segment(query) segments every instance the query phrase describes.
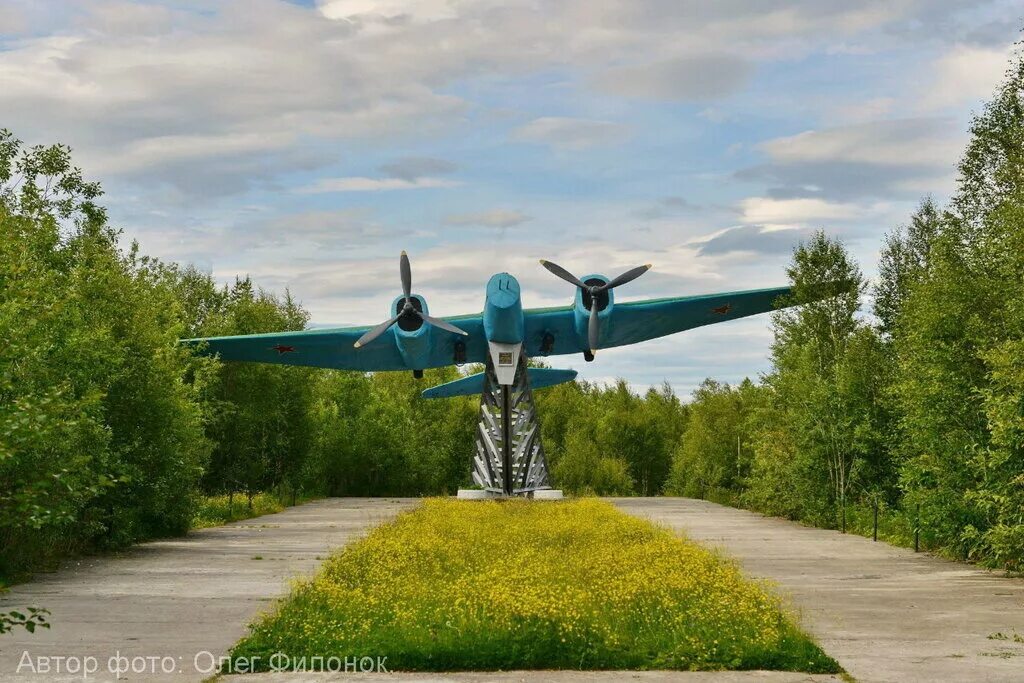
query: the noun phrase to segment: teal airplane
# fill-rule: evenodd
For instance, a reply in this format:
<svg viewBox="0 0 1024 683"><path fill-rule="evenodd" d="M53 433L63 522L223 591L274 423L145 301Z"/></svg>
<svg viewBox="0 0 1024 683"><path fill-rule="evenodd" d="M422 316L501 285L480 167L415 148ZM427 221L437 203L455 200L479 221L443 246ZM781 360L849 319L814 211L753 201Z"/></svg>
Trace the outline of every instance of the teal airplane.
<svg viewBox="0 0 1024 683"><path fill-rule="evenodd" d="M523 309L519 282L509 273L494 274L487 283L482 313L442 318L431 317L424 296L413 292L410 263L405 251L400 256L401 294L392 301L387 321L372 327L351 327L183 340L201 353L218 355L222 360L260 362L363 371L412 371L417 378L428 368L491 361L499 384L510 385L521 358L582 354L587 361L593 361L598 350L633 344L710 324L724 322L776 309L780 298L791 291L786 287L616 303L614 290L644 274L651 265L639 266L611 279L597 273L579 278L551 261L540 261L545 268L576 288L573 304L554 308ZM426 390L423 395L431 398L480 393L484 386L483 372ZM534 389L574 380L576 371L529 367L529 383Z"/></svg>

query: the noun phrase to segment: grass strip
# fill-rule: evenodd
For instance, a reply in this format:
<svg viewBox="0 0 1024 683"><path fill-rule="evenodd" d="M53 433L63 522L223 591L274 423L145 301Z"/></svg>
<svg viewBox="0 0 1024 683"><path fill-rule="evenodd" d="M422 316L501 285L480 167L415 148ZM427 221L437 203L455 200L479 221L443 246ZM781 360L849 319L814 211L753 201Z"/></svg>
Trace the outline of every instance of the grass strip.
<svg viewBox="0 0 1024 683"><path fill-rule="evenodd" d="M734 563L665 529L624 513L596 498L568 501L464 501L431 499L331 556L316 576L296 584L290 596L252 626L250 634L231 653L265 668L274 653L285 653L289 659L385 657L390 670L427 671L537 669L671 669L694 670L763 669L831 673L842 671L795 623L779 598L761 583L745 579Z"/></svg>
<svg viewBox="0 0 1024 683"><path fill-rule="evenodd" d="M225 495L205 496L200 500L192 520L190 529L202 529L279 512L295 504L300 504L311 500L309 496L298 497L293 504L290 498L283 498L273 493L258 493L253 496L251 503L243 493L232 496Z"/></svg>

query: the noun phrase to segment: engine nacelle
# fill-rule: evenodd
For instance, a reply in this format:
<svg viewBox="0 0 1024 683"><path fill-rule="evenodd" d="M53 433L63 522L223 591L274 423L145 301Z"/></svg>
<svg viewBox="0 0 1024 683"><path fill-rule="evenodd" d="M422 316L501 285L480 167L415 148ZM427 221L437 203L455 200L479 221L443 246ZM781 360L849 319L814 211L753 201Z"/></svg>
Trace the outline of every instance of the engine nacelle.
<svg viewBox="0 0 1024 683"><path fill-rule="evenodd" d="M409 367L416 369L424 368L430 355L430 333L432 326L427 324L416 315L408 314L401 316L392 328L396 345L403 359ZM425 299L417 294L411 294L413 308L425 314L430 313ZM398 314L403 308L405 300L403 295L399 295L393 301L388 316L389 318Z"/></svg>
<svg viewBox="0 0 1024 683"><path fill-rule="evenodd" d="M575 331L580 344L584 348L588 348L588 329L592 299L589 292L577 288L574 305ZM614 290L606 290L598 294L597 302L600 327L599 342L604 340L611 330L611 314L614 307ZM590 274L579 279L587 285L600 285L608 282L610 278L597 274Z"/></svg>

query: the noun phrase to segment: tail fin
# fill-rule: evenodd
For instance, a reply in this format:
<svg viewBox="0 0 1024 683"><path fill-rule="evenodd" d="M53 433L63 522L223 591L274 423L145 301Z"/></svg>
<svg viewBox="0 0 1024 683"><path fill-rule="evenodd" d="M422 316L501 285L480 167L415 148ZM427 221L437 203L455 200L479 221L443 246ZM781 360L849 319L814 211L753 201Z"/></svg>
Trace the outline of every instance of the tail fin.
<svg viewBox="0 0 1024 683"><path fill-rule="evenodd" d="M484 373L477 373L440 385L424 390L421 395L425 398L444 398L458 396L479 394L483 392L484 386ZM578 372L574 370L543 368L528 368L529 382L532 389L536 389L548 387L574 380Z"/></svg>

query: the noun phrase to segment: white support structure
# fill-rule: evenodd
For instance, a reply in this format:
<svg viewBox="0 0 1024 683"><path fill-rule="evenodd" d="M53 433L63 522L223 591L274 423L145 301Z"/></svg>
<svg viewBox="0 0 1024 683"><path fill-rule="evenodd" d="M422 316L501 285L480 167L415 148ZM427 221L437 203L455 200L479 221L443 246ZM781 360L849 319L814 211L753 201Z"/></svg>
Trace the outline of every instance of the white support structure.
<svg viewBox="0 0 1024 683"><path fill-rule="evenodd" d="M491 350L486 364L484 388L481 396L480 415L476 437L476 452L473 464L473 481L485 491L502 496L533 496L534 492L551 490L550 481L525 360L520 345L502 345L491 343ZM553 497L553 493L544 497Z"/></svg>
<svg viewBox="0 0 1024 683"><path fill-rule="evenodd" d="M488 341L490 366L494 371L495 379L499 385L514 385L522 349L522 343L512 344Z"/></svg>

